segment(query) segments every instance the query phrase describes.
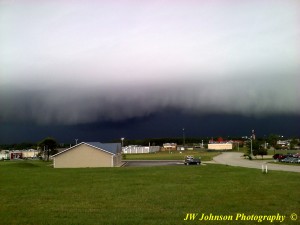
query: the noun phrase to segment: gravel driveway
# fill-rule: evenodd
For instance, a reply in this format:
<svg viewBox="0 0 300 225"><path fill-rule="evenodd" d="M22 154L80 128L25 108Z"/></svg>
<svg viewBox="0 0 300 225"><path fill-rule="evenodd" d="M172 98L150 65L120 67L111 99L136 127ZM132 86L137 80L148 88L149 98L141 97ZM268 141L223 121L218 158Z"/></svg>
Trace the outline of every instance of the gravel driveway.
<svg viewBox="0 0 300 225"><path fill-rule="evenodd" d="M300 166L285 165L271 164L267 162L271 162L274 160L254 160L244 159L243 154L244 153L230 152L225 152L213 158L213 161L219 164L223 164L233 166L237 166L250 168L254 168L261 169L263 164L267 164L268 171L269 170L287 171L294 172L300 172Z"/></svg>

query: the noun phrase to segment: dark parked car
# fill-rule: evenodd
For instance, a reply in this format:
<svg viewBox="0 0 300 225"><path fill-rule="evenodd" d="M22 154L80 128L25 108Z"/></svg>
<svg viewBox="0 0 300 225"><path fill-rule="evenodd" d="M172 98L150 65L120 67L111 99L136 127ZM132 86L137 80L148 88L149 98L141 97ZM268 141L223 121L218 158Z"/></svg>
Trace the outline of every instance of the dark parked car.
<svg viewBox="0 0 300 225"><path fill-rule="evenodd" d="M286 158L286 156L282 154L275 154L274 156L273 154L273 159L280 161Z"/></svg>
<svg viewBox="0 0 300 225"><path fill-rule="evenodd" d="M184 164L187 165L194 165L192 164L196 165L200 165L201 163L201 162L200 158L194 158L194 156L186 156L185 159Z"/></svg>

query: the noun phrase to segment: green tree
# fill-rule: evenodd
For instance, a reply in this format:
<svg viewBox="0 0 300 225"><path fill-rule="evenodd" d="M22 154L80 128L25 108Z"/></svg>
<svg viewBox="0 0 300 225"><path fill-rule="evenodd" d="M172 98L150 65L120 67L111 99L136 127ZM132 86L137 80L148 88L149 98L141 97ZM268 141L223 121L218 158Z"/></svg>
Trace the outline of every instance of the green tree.
<svg viewBox="0 0 300 225"><path fill-rule="evenodd" d="M290 143L290 149L294 149L295 147L295 146L299 145L299 141L297 139L293 138Z"/></svg>
<svg viewBox="0 0 300 225"><path fill-rule="evenodd" d="M264 155L267 155L267 149L261 148L257 151L257 155L259 155L263 158Z"/></svg>
<svg viewBox="0 0 300 225"><path fill-rule="evenodd" d="M248 140L246 144L247 148L247 152L250 159L253 159L251 158L253 153L254 156L256 156L260 147L260 145L259 141L255 140ZM251 150L252 148L252 152Z"/></svg>
<svg viewBox="0 0 300 225"><path fill-rule="evenodd" d="M277 141L279 140L279 136L274 134L270 134L267 139L267 141L269 144L271 146L275 148L277 147Z"/></svg>
<svg viewBox="0 0 300 225"><path fill-rule="evenodd" d="M254 156L260 155L263 158L264 155L267 155L267 149L264 149L264 141L260 140L261 141L257 140L252 140L252 151ZM251 153L251 143L250 140L247 146L248 146L248 152L250 156Z"/></svg>
<svg viewBox="0 0 300 225"><path fill-rule="evenodd" d="M49 161L50 154L51 155L56 154L57 152L58 143L57 142L55 139L51 137L48 137L44 139L38 143L38 145L41 149L42 152L43 150L45 154L46 151L47 157L47 161Z"/></svg>

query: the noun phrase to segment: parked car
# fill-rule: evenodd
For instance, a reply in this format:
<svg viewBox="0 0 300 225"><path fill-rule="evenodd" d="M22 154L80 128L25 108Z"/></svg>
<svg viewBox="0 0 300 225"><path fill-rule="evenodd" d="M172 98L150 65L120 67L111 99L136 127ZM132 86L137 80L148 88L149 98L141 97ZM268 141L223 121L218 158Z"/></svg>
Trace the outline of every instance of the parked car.
<svg viewBox="0 0 300 225"><path fill-rule="evenodd" d="M292 162L294 158L292 157L287 157L283 159L282 158L281 162L290 163Z"/></svg>
<svg viewBox="0 0 300 225"><path fill-rule="evenodd" d="M274 156L273 154L273 159L280 161L286 158L286 156L282 154L275 154Z"/></svg>
<svg viewBox="0 0 300 225"><path fill-rule="evenodd" d="M300 157L300 153L297 153L293 155L293 157L298 158Z"/></svg>
<svg viewBox="0 0 300 225"><path fill-rule="evenodd" d="M200 165L201 163L201 162L200 158L194 158L194 156L186 156L185 159L184 164L187 165L194 165L192 164L196 165Z"/></svg>
<svg viewBox="0 0 300 225"><path fill-rule="evenodd" d="M274 154L273 157L273 159L278 159L281 154Z"/></svg>
<svg viewBox="0 0 300 225"><path fill-rule="evenodd" d="M295 163L300 163L300 158L294 158L296 159Z"/></svg>
<svg viewBox="0 0 300 225"><path fill-rule="evenodd" d="M293 158L291 161L291 163L299 163L300 159L298 158Z"/></svg>

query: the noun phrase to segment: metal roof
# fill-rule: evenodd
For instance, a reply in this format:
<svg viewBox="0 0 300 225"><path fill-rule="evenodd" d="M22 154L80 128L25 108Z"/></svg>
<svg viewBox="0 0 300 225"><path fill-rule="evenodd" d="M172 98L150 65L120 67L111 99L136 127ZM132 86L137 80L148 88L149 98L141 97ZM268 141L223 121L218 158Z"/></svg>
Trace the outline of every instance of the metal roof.
<svg viewBox="0 0 300 225"><path fill-rule="evenodd" d="M108 143L92 142L84 142L87 144L95 147L98 148L102 149L111 153L116 154L120 152L121 150L121 144L119 143Z"/></svg>

